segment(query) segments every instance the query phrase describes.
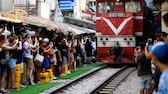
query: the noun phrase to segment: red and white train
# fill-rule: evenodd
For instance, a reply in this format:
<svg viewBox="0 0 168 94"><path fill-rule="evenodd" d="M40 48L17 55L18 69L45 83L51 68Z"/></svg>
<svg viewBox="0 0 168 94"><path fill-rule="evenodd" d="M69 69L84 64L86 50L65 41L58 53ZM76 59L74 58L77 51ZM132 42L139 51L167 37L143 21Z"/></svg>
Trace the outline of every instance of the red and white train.
<svg viewBox="0 0 168 94"><path fill-rule="evenodd" d="M97 46L97 60L101 62L110 64L135 63L135 61L134 50L139 41L145 41L147 37L148 37L152 34L151 31L153 30L149 29L152 27L151 24L152 23L149 17L151 11L149 11L145 4L145 0L96 0L96 26Z"/></svg>

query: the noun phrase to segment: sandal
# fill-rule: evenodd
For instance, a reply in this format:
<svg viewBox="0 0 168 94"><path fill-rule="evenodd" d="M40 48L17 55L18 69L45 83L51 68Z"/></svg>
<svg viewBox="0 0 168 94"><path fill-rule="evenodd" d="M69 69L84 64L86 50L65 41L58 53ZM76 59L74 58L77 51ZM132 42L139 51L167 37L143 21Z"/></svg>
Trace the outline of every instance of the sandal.
<svg viewBox="0 0 168 94"><path fill-rule="evenodd" d="M11 87L13 88L10 88L10 90L19 90L19 89L15 87Z"/></svg>
<svg viewBox="0 0 168 94"><path fill-rule="evenodd" d="M8 92L5 90L0 90L0 93L5 94Z"/></svg>

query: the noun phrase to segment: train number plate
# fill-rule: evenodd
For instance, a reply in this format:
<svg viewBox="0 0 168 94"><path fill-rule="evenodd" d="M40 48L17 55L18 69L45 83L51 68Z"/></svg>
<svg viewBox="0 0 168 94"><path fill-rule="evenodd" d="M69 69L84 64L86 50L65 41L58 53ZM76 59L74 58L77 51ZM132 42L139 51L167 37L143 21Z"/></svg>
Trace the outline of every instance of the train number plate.
<svg viewBox="0 0 168 94"><path fill-rule="evenodd" d="M124 13L109 13L109 16L112 17L124 17Z"/></svg>

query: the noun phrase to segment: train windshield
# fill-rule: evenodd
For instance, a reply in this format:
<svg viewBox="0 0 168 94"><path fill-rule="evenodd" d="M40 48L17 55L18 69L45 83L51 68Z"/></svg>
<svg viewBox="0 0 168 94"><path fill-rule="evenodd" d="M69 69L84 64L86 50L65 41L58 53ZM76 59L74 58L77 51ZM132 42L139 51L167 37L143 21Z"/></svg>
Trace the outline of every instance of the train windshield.
<svg viewBox="0 0 168 94"><path fill-rule="evenodd" d="M141 7L140 2L125 2L125 12L137 13L141 11Z"/></svg>
<svg viewBox="0 0 168 94"><path fill-rule="evenodd" d="M113 2L99 2L98 5L98 13L111 13L109 12L113 11Z"/></svg>

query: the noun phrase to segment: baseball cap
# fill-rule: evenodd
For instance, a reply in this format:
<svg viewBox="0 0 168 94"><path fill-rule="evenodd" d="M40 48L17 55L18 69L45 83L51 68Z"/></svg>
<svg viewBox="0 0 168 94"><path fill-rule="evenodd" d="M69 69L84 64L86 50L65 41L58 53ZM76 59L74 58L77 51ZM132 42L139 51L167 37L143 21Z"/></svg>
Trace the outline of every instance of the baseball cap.
<svg viewBox="0 0 168 94"><path fill-rule="evenodd" d="M140 49L141 47L140 46L136 46L136 49Z"/></svg>
<svg viewBox="0 0 168 94"><path fill-rule="evenodd" d="M156 43L152 48L152 51L151 52L160 60L166 60L164 59L168 58L168 45L166 43L162 42L160 42Z"/></svg>
<svg viewBox="0 0 168 94"><path fill-rule="evenodd" d="M44 38L43 41L43 42L47 42L45 43L49 42L49 39L48 38Z"/></svg>

